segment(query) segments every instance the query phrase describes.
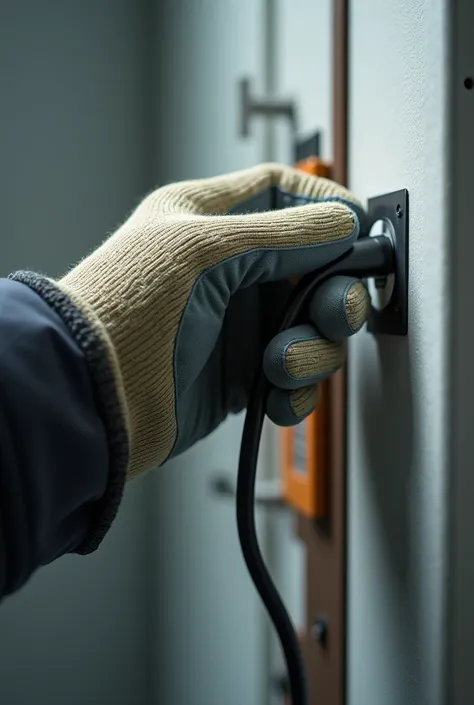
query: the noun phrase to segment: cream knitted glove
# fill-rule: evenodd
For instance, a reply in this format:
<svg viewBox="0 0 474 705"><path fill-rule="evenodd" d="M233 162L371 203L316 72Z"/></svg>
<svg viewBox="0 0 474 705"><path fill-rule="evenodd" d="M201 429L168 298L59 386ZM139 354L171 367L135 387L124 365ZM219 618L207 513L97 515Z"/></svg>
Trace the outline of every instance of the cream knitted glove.
<svg viewBox="0 0 474 705"><path fill-rule="evenodd" d="M296 423L315 408L316 382L336 370L343 363L344 338L359 329L365 320L368 309L367 292L361 283L342 276L324 286L315 299L311 321L271 339L291 287L289 278L320 268L349 250L358 234L362 208L350 192L330 181L278 165L268 164L224 176L169 185L151 193L109 239L56 283L31 273L17 273L12 277L31 286L60 314L87 357L113 453L125 454L128 476L161 464L213 430L229 413L244 409L255 370L265 350L265 370L275 389L269 400L268 413L279 424ZM317 327L336 342L331 342L317 333Z"/></svg>

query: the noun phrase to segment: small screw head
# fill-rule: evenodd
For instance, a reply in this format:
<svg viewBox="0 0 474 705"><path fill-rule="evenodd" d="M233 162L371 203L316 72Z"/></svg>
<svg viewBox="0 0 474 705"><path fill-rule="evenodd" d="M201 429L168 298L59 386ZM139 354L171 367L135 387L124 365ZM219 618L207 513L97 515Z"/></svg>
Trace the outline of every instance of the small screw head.
<svg viewBox="0 0 474 705"><path fill-rule="evenodd" d="M403 214L403 210L400 204L399 203L396 207L396 214L398 218L401 218Z"/></svg>
<svg viewBox="0 0 474 705"><path fill-rule="evenodd" d="M323 646L326 644L327 638L327 624L324 618L316 618L311 630L311 635L314 640Z"/></svg>

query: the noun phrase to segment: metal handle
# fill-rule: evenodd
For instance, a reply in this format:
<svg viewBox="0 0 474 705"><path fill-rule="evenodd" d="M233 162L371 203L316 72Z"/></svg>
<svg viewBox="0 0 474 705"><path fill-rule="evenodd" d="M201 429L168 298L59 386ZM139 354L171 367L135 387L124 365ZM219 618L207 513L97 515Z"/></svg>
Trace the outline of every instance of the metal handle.
<svg viewBox="0 0 474 705"><path fill-rule="evenodd" d="M286 504L284 503L279 480L261 480L256 483L255 500L257 505L264 506L270 508L285 508ZM229 476L222 474L217 474L211 482L211 489L215 494L220 496L234 498L236 494L236 484Z"/></svg>
<svg viewBox="0 0 474 705"><path fill-rule="evenodd" d="M264 97L256 97L251 93L250 80L247 78L242 78L239 83L241 113L240 128L240 135L247 138L250 134L250 124L251 118L255 115L261 115L269 117L284 117L288 119L292 128L293 132L296 132L296 106L293 100Z"/></svg>

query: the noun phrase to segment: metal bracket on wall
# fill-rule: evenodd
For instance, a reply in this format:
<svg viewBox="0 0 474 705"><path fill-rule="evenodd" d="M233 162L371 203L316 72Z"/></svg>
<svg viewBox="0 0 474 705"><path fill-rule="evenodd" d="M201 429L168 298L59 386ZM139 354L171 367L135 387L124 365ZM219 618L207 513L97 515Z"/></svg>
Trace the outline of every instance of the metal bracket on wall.
<svg viewBox="0 0 474 705"><path fill-rule="evenodd" d="M256 482L255 493L255 502L258 507L275 508L286 510L287 506L282 497L281 488L279 479L263 479ZM223 473L218 473L211 481L210 488L212 493L217 496L224 498L235 498L236 494L236 483L234 479Z"/></svg>
<svg viewBox="0 0 474 705"><path fill-rule="evenodd" d="M408 236L409 232L408 207L408 192L405 188L404 189L375 197L368 201L369 231L369 236L386 235L392 240L395 254L395 272L388 277L376 279L370 282L368 286L372 302L372 308L368 323L368 330L372 333L405 336L408 330Z"/></svg>
<svg viewBox="0 0 474 705"><path fill-rule="evenodd" d="M244 78L239 81L240 101L240 135L247 138L250 134L250 123L253 116L257 115L269 117L282 117L288 119L293 132L296 133L296 105L292 100L266 97L256 97L251 93L250 79Z"/></svg>

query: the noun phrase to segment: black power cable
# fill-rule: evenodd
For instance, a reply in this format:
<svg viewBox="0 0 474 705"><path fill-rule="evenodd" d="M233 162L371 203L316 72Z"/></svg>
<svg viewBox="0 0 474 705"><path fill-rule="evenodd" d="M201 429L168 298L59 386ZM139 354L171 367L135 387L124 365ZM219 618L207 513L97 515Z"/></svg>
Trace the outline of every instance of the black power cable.
<svg viewBox="0 0 474 705"><path fill-rule="evenodd" d="M260 365L248 403L240 450L236 499L237 526L242 552L249 572L277 632L286 663L292 705L309 705L304 665L297 637L288 613L265 565L257 539L254 508L257 461L267 398L270 386ZM361 279L387 275L395 271L395 260L392 242L387 236L365 237L356 242L351 250L324 269L305 276L295 288L277 333L292 326L302 317L316 288L329 278L341 274L351 275Z"/></svg>

